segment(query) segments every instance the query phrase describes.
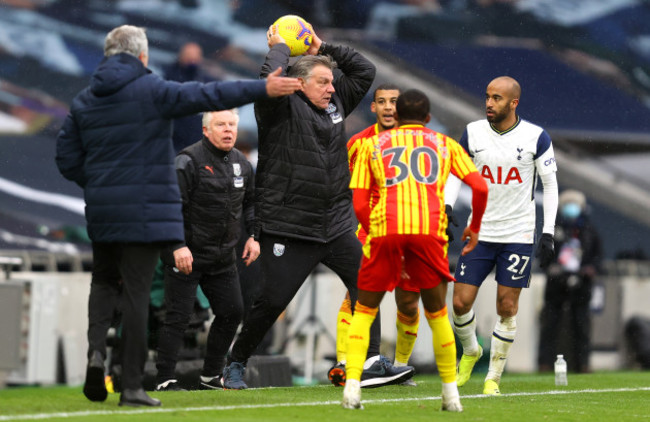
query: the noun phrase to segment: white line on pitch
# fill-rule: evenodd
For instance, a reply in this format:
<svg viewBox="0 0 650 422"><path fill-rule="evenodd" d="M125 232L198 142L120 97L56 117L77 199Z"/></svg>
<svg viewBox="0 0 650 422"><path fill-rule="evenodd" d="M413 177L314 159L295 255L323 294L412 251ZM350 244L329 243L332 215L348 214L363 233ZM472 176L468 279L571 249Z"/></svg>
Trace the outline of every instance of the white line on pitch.
<svg viewBox="0 0 650 422"><path fill-rule="evenodd" d="M177 408L142 408L130 410L118 410L63 412L33 414L0 416L0 421L29 420L37 420L55 418L67 418L93 416L103 416L149 414L160 413L233 410L290 407L307 407L340 404L340 401L321 401L317 402L284 403L216 406ZM559 395L619 392L650 391L650 387L638 387L634 388L602 389L567 390L558 390L539 392L525 392L502 394L498 397L540 396L545 395ZM409 401L433 401L440 400L440 396L430 397L363 400L363 404L378 404ZM494 396L480 394L476 395L465 395L460 397L464 399L493 398Z"/></svg>

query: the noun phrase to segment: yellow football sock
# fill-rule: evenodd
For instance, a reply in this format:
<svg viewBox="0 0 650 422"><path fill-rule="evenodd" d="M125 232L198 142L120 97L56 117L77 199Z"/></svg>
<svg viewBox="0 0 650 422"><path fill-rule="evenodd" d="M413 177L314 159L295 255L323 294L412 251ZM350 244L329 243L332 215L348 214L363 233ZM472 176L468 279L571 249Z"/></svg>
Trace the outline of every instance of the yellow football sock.
<svg viewBox="0 0 650 422"><path fill-rule="evenodd" d="M397 329L397 341L395 353L395 363L399 365L407 365L412 353L417 336L419 325L419 309L415 316L410 317L398 310L396 323Z"/></svg>
<svg viewBox="0 0 650 422"><path fill-rule="evenodd" d="M341 306L337 316L336 346L336 353L337 361L341 362L346 360L346 356L348 333L352 319L351 302L347 295Z"/></svg>
<svg viewBox="0 0 650 422"><path fill-rule="evenodd" d="M430 313L425 310L425 314L427 321L433 332L433 342L435 358L439 373L443 383L455 382L456 378L456 347L455 340L452 328L448 316L446 305L443 309L434 313Z"/></svg>
<svg viewBox="0 0 650 422"><path fill-rule="evenodd" d="M370 331L370 327L374 320L379 308L372 308L364 306L357 302L351 324L348 333L348 341L346 367L346 376L348 380L353 379L360 380L369 345Z"/></svg>

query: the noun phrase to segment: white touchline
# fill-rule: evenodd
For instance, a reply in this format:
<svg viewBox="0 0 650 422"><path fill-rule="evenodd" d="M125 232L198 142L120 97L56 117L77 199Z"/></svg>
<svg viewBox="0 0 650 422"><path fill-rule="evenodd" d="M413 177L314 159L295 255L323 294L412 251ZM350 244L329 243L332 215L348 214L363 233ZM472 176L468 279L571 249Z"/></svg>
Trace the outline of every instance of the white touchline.
<svg viewBox="0 0 650 422"><path fill-rule="evenodd" d="M306 407L330 405L340 405L340 400L335 401L304 402L294 403L254 404L246 405L214 406L179 408L142 408L130 410L62 412L16 415L0 416L0 421L31 420L37 420L53 418L65 418L95 416L129 415L163 413L180 412L213 411L290 407ZM558 390L538 392L526 392L502 394L498 397L537 396L600 393L646 391L650 391L650 387L637 387L635 388L601 389L569 390ZM377 400L363 400L363 404L379 404L410 401L433 401L440 400L440 396L430 397L385 399ZM494 396L480 394L461 396L461 399L495 399Z"/></svg>

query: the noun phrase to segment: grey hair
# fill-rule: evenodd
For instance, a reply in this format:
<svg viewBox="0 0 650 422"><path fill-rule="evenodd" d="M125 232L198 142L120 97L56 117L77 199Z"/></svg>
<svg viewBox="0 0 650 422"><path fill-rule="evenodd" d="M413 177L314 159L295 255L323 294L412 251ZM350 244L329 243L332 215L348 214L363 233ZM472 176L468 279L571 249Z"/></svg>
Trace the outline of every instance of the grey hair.
<svg viewBox="0 0 650 422"><path fill-rule="evenodd" d="M236 117L238 123L239 121L239 109L237 108L232 108L234 109L208 111L204 112L202 118L202 126L205 127L209 127L212 118L212 114L216 112L223 111L229 111L233 113Z"/></svg>
<svg viewBox="0 0 650 422"><path fill-rule="evenodd" d="M317 55L308 55L301 58L293 65L289 71L288 76L307 80L311 75L313 68L318 65L321 65L326 67L333 71L337 66L336 62L329 56Z"/></svg>
<svg viewBox="0 0 650 422"><path fill-rule="evenodd" d="M107 57L121 53L126 53L138 57L143 53L148 56L148 41L144 28L128 25L122 25L122 26L115 28L108 33L105 40L104 51L104 55Z"/></svg>

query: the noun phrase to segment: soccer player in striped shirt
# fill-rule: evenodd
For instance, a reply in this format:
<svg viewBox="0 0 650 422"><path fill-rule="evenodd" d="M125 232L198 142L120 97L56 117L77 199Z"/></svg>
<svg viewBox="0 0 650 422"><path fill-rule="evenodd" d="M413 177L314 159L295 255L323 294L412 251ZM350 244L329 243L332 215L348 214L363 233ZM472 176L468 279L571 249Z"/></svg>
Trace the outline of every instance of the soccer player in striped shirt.
<svg viewBox="0 0 650 422"><path fill-rule="evenodd" d="M521 119L516 111L521 92L520 84L511 77L503 76L490 81L486 91L486 119L469 123L459 142L471 157L489 187L489 199L483 222L478 245L470 254L460 257L456 267L453 301L453 317L454 327L464 350L458 366L458 385L462 386L470 377L473 367L483 353L476 336L476 321L473 305L482 283L496 265L497 297L496 309L498 316L491 340L489 369L484 383L483 394L500 395L499 385L510 347L514 341L516 330L516 317L521 289L529 286L535 233L535 207L534 194L538 173L543 183L543 228L540 244L537 250L541 266L545 268L554 257L553 235L558 202L557 169L550 137L542 128ZM446 190L446 201L453 206L460 184L452 178Z"/></svg>
<svg viewBox="0 0 650 422"><path fill-rule="evenodd" d="M405 312L398 311L396 323L397 327L397 339L394 367L406 367L413 350L419 326L419 289L411 284L410 277L404 272L400 283L395 290L395 300ZM365 139L370 138L385 130L391 129L396 125L395 114L395 105L400 92L398 87L391 83L385 83L378 86L373 93L373 100L371 104L371 110L376 116L376 123L359 132L351 137L347 144L350 169L352 175L358 154ZM337 324L336 347L337 363L328 371L328 378L336 386L345 386L345 369L348 331L352 317L350 297L347 293L337 316ZM414 373L414 369L410 366L408 372L399 372L399 380L402 385L416 386L411 377ZM363 245L367 236L366 232L360 225L356 234ZM362 387L378 386L372 380L364 376L361 382ZM365 362L364 367L368 368L373 364L372 359L381 359L381 356L373 356ZM374 190L371 199L371 207L375 204L378 197L378 191Z"/></svg>
<svg viewBox="0 0 650 422"><path fill-rule="evenodd" d="M362 263L358 278L359 295L349 331L346 368L347 378L342 404L343 408L361 408L360 380L369 342L369 331L385 292L392 291L400 281L403 265L408 274L417 274L416 282L420 290L427 321L433 332L433 344L436 361L442 380L442 410L462 411L456 381L456 348L452 329L448 318L445 300L448 281L453 280L448 267L444 187L450 172L473 188L472 204L474 213L471 223L463 232L463 239L470 239L462 253L470 252L478 241L481 219L487 200L487 185L466 153L453 139L424 127L430 119L430 104L425 94L417 90L408 90L397 98L396 111L399 127L382 133L364 142L353 173L350 186L353 191L353 203L358 220L368 233L368 239L364 245ZM371 192L375 189L380 193L375 207L370 208Z"/></svg>

